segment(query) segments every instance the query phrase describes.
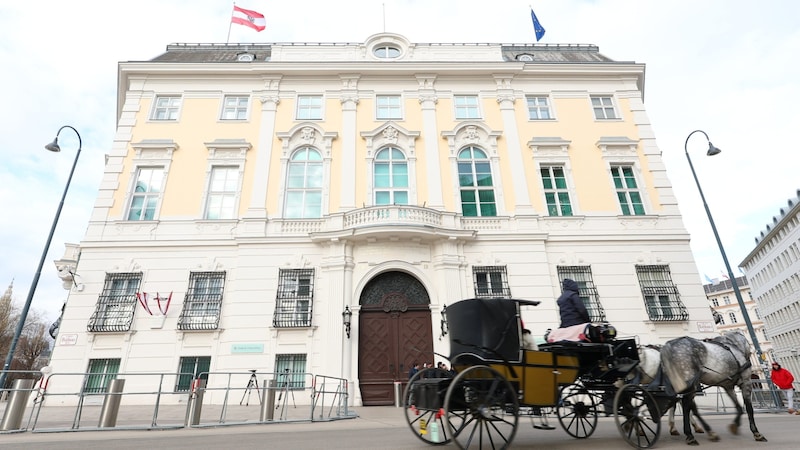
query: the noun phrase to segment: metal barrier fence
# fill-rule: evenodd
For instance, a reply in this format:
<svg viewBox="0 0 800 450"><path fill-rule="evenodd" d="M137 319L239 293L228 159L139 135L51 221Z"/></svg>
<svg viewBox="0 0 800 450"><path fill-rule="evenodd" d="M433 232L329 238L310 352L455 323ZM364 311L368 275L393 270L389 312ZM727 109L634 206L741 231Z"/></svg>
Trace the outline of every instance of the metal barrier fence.
<svg viewBox="0 0 800 450"><path fill-rule="evenodd" d="M119 373L109 376L104 387L98 388L96 373L65 373L51 374L40 379L16 380L14 387L10 389L0 433L21 432L91 431L101 429L156 429L270 423L300 421L329 421L356 417L348 408L348 383L345 379L307 373L260 373L249 372L204 372L195 377L193 373ZM53 386L74 386L77 382L83 388L78 392L65 392L53 389ZM179 390L179 381L187 378L192 380L189 390ZM22 417L28 417L27 424L22 424ZM68 379L78 377L78 381Z"/></svg>

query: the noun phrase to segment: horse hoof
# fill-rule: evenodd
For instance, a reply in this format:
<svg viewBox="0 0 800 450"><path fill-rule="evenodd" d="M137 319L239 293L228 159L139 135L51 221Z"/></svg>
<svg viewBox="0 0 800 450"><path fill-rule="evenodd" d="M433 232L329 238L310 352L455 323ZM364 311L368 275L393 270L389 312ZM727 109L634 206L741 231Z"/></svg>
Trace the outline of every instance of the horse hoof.
<svg viewBox="0 0 800 450"><path fill-rule="evenodd" d="M755 440L759 442L767 442L767 438L764 436L760 434L754 436Z"/></svg>
<svg viewBox="0 0 800 450"><path fill-rule="evenodd" d="M720 436L713 432L712 431L709 435L709 437L710 441L715 442L721 441L720 440Z"/></svg>
<svg viewBox="0 0 800 450"><path fill-rule="evenodd" d="M695 429L695 433L700 434L704 434L705 432L704 430L700 429L696 430Z"/></svg>
<svg viewBox="0 0 800 450"><path fill-rule="evenodd" d="M670 430L670 435L676 436L680 434L679 433L677 430Z"/></svg>
<svg viewBox="0 0 800 450"><path fill-rule="evenodd" d="M738 426L734 424L730 424L732 425L729 425L729 429L730 433L734 435L739 435Z"/></svg>
<svg viewBox="0 0 800 450"><path fill-rule="evenodd" d="M699 442L695 439L687 439L687 445L696 446L700 445L699 444Z"/></svg>

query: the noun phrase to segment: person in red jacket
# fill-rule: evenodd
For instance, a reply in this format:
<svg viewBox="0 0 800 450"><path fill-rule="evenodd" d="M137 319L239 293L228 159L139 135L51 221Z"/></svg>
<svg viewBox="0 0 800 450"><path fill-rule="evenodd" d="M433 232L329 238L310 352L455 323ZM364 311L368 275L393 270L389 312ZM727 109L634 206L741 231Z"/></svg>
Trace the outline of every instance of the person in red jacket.
<svg viewBox="0 0 800 450"><path fill-rule="evenodd" d="M779 363L773 361L772 366L771 379L774 384L785 393L787 401L788 412L791 414L800 414L800 411L794 410L793 397L793 385L794 377L789 371L781 367Z"/></svg>

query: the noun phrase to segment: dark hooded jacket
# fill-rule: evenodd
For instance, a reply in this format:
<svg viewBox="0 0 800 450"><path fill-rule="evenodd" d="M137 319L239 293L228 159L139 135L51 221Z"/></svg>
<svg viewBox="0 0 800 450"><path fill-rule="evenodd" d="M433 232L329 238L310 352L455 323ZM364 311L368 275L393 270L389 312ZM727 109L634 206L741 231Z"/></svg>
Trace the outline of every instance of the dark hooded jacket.
<svg viewBox="0 0 800 450"><path fill-rule="evenodd" d="M579 288L577 282L568 278L563 280L562 286L563 291L557 302L559 308L561 321L560 328L563 328L590 322L589 314L583 302L579 296Z"/></svg>

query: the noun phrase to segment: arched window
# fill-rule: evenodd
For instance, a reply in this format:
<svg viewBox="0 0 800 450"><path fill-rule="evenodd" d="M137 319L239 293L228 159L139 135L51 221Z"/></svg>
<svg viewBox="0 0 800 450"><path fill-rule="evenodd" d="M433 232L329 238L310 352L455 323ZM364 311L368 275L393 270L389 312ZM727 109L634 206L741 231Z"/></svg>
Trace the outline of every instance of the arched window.
<svg viewBox="0 0 800 450"><path fill-rule="evenodd" d="M462 210L463 216L496 216L497 214L490 161L485 152L478 147L466 147L458 153L458 172Z"/></svg>
<svg viewBox="0 0 800 450"><path fill-rule="evenodd" d="M408 166L404 153L398 149L390 147L380 150L376 155L374 161L374 205L407 205L409 200L408 186L409 186Z"/></svg>
<svg viewBox="0 0 800 450"><path fill-rule="evenodd" d="M288 174L287 187L284 210L284 218L321 218L322 197L323 163L320 153L316 149L309 147L299 148L292 156L288 168Z"/></svg>

